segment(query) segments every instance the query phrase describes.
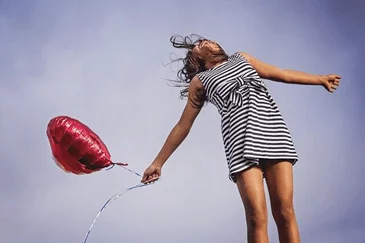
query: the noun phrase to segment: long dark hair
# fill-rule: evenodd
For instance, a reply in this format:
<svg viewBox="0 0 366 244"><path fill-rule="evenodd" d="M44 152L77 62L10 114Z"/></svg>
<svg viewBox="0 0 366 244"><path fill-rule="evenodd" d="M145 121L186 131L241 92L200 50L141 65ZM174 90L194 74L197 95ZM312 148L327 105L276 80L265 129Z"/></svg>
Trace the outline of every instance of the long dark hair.
<svg viewBox="0 0 366 244"><path fill-rule="evenodd" d="M173 47L183 49L188 49L184 58L177 58L171 62L183 61L183 66L177 73L177 80L171 80L179 87L186 87L180 91L180 97L183 98L188 97L188 88L189 84L195 75L201 72L206 70L205 63L208 62L221 62L227 60L228 56L222 48L218 44L219 51L214 52L211 50L207 50L204 56L200 57L197 53L193 52L193 48L198 44L203 41L211 41L203 37L195 34L189 36L173 35L170 39L171 44L172 42ZM199 100L199 103L195 102L193 103L197 106L202 106L207 99L206 95L204 90L196 94Z"/></svg>

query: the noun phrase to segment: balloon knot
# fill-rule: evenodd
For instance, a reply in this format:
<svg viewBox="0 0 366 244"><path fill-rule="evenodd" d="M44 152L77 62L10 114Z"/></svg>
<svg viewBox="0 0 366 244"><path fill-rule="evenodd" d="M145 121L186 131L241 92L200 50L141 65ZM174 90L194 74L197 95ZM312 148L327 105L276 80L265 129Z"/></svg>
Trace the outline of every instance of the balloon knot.
<svg viewBox="0 0 366 244"><path fill-rule="evenodd" d="M128 166L128 164L126 163L116 162L118 163L113 163L111 164L122 166Z"/></svg>

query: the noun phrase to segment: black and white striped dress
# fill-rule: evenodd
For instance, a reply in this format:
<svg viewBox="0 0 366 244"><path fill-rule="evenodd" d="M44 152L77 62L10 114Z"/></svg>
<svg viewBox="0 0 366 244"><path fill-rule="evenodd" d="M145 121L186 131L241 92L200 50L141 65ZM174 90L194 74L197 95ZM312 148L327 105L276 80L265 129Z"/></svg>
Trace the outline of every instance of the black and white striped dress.
<svg viewBox="0 0 366 244"><path fill-rule="evenodd" d="M277 159L288 160L294 164L297 162L298 158L291 136L276 104L269 93L266 86L256 71L245 58L239 53L235 53L229 57L228 61L198 74L197 75L203 84L209 102L216 106L221 116L222 133L225 150L229 171L229 178L235 182L235 173L242 171L256 165L261 165L261 159Z"/></svg>

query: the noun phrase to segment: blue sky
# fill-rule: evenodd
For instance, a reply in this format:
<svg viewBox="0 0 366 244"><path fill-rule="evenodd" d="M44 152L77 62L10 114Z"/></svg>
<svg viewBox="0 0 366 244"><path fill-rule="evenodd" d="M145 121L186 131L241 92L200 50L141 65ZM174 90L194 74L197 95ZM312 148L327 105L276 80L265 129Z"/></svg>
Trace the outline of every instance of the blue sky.
<svg viewBox="0 0 366 244"><path fill-rule="evenodd" d="M0 5L0 183L1 209L7 210L0 213L0 242L81 242L91 222L103 203L115 193L138 183L140 179L119 168L85 176L67 175L53 163L45 131L48 122L52 117L63 114L80 119L98 133L109 148L114 160L129 162L132 169L141 172L149 165L160 149L166 137L179 118L186 101L179 100L179 89L168 86L165 81L175 77L176 66L164 67L161 62L168 63L171 51L184 56L182 50L174 50L169 41L171 35L196 33L219 42L228 53L244 51L264 61L286 69L295 69L316 74L338 73L343 77L341 85L335 94L329 94L321 87L289 85L266 81L272 95L276 101L291 132L300 158L294 169L295 204L302 242L365 242L365 235L365 128L365 69L364 48L365 38L365 1L312 0L304 1L277 0L189 1L111 1L70 1L1 0ZM188 138L172 156L164 167L162 180L154 185L133 191L113 203L99 218L89 238L91 242L246 242L246 230L243 207L235 185L228 180L225 157L220 131L220 118L214 106L210 104L202 110ZM273 220L269 220L270 241L276 242L278 238Z"/></svg>

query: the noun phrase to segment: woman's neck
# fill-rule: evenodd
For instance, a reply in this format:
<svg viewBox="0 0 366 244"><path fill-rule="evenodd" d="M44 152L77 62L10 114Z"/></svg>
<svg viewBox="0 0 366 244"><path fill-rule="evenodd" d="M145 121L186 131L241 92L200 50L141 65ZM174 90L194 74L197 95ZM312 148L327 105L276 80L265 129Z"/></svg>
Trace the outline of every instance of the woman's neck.
<svg viewBox="0 0 366 244"><path fill-rule="evenodd" d="M214 62L207 62L205 65L206 68L209 69L213 68L227 61L228 60L222 60L224 61Z"/></svg>

